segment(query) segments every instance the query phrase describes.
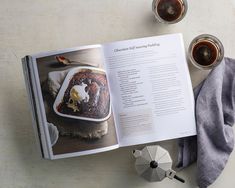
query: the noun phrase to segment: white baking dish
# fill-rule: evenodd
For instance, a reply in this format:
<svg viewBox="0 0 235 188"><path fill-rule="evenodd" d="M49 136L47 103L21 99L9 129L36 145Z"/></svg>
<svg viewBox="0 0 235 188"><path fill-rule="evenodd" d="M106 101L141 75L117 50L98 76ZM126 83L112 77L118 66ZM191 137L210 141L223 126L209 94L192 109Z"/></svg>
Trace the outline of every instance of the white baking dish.
<svg viewBox="0 0 235 188"><path fill-rule="evenodd" d="M60 116L70 118L82 120L92 121L97 122L101 122L106 120L110 117L111 113L111 101L109 107L109 112L107 116L103 118L100 119L96 118L90 118L81 116L65 114L58 111L57 108L61 103L63 100L64 95L66 90L69 85L70 80L73 78L74 74L78 73L79 71L86 70L91 70L97 72L101 72L99 73L105 74L105 71L102 69L97 68L88 66L80 66L82 67L77 67L69 71L65 78L65 79L61 87L54 103L53 108L56 114Z"/></svg>

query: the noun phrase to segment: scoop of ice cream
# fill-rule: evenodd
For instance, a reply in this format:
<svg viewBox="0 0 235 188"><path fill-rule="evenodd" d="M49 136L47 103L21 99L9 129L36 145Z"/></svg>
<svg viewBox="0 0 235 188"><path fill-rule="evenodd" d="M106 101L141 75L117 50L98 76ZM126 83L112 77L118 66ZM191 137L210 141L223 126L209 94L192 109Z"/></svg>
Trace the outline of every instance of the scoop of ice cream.
<svg viewBox="0 0 235 188"><path fill-rule="evenodd" d="M79 101L81 101L88 102L89 100L89 95L86 91L85 89L87 86L87 84L82 83L82 85L77 85L73 86L70 92L70 96L72 95L76 96Z"/></svg>
<svg viewBox="0 0 235 188"><path fill-rule="evenodd" d="M89 101L89 95L86 91L85 89L87 86L88 85L83 83L80 85L75 85L71 88L70 93L70 98L68 103L68 107L73 109L75 111L73 112L79 111L79 109L77 105L82 101L87 102Z"/></svg>

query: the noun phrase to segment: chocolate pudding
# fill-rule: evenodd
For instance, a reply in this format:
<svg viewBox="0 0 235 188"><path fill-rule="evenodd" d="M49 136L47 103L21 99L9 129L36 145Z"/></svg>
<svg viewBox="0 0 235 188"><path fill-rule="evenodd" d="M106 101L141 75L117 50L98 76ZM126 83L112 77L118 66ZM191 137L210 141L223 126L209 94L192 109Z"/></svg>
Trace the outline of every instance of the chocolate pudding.
<svg viewBox="0 0 235 188"><path fill-rule="evenodd" d="M57 110L61 113L65 114L70 115L89 118L101 119L107 117L109 113L110 109L110 98L107 80L105 74L101 72L95 72L89 69L85 69L74 74L68 85L63 98L62 102L57 106Z"/></svg>

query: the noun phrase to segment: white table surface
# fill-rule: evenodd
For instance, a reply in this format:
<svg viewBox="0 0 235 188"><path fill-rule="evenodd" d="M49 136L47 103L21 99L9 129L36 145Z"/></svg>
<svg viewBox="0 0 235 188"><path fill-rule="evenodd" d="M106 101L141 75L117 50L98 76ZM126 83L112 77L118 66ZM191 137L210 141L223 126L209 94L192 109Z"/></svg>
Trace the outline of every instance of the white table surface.
<svg viewBox="0 0 235 188"><path fill-rule="evenodd" d="M151 0L86 0L53 0L49 1L45 0L32 1L28 0L0 0L0 119L0 188L62 188L66 187L73 188L106 188L123 187L160 188L166 187L179 188L196 188L196 166L194 165L178 173L187 180L185 184L166 179L160 183L149 183L137 176L134 169L134 160L131 154L132 148L124 148L109 152L94 155L51 161L41 159L35 142L27 100L21 65L21 57L42 51L55 50L82 45L100 43L169 33L182 32L184 37L186 47L197 34L209 33L217 36L224 44L226 56L235 58L235 0L189 0L189 12L183 21L174 25L162 25L155 22L151 9ZM211 187L216 188L224 187L229 188L235 188L235 153L233 152L227 165L222 174ZM190 65L190 70L194 87L204 78L208 72L197 70ZM172 158L176 158L177 145L176 140L160 143L171 151Z"/></svg>

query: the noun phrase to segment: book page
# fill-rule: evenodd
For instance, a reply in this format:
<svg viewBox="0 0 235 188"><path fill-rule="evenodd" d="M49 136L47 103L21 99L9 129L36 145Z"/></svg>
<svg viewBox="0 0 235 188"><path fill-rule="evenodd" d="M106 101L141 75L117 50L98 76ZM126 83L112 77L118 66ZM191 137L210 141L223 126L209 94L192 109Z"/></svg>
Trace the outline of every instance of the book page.
<svg viewBox="0 0 235 188"><path fill-rule="evenodd" d="M101 45L93 45L91 46L86 46L60 51L37 54L33 56L33 70L31 70L35 78L34 82L37 87L38 98L42 115L39 117L43 123L39 126L43 127L46 137L46 143L52 159L62 158L95 153L111 150L119 147L116 132L113 114L111 107L110 95L106 73L104 67L104 59Z"/></svg>
<svg viewBox="0 0 235 188"><path fill-rule="evenodd" d="M194 102L193 93L186 60L183 42L181 34L168 35L130 40L111 43L104 45L105 62L106 70L107 71L113 106L116 125L118 130L118 134L119 144L123 146L139 144L194 135L196 135L194 111Z"/></svg>

